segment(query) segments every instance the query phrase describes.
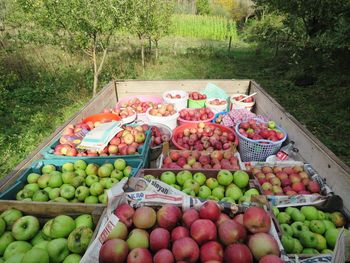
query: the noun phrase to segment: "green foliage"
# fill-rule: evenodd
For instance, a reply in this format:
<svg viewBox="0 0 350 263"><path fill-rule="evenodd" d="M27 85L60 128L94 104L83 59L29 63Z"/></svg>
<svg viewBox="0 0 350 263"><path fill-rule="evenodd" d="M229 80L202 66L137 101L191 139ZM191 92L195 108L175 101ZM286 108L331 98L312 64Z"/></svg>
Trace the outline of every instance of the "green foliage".
<svg viewBox="0 0 350 263"><path fill-rule="evenodd" d="M172 35L179 36L196 38L218 40L224 40L231 36L235 39L237 39L237 34L235 22L221 17L209 16L190 15L180 14L182 15L177 14L172 16Z"/></svg>
<svg viewBox="0 0 350 263"><path fill-rule="evenodd" d="M196 14L201 15L208 15L210 13L210 9L209 0L196 0Z"/></svg>

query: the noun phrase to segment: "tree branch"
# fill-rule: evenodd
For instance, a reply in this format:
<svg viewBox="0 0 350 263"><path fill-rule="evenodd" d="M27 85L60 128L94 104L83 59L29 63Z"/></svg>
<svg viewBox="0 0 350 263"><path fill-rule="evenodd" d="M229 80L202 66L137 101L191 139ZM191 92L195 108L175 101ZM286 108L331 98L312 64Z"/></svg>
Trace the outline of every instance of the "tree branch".
<svg viewBox="0 0 350 263"><path fill-rule="evenodd" d="M104 64L108 49L106 47L103 52L103 55L98 69L97 74L100 74L101 70L102 72L103 64Z"/></svg>

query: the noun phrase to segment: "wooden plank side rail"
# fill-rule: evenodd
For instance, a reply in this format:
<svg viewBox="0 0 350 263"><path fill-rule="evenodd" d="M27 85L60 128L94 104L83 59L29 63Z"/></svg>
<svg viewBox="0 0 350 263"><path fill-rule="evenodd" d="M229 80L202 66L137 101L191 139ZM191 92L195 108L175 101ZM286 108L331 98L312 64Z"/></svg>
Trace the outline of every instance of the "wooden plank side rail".
<svg viewBox="0 0 350 263"><path fill-rule="evenodd" d="M115 105L116 101L115 86L115 82L111 81L93 98L79 111L70 119L60 126L43 142L25 159L16 166L13 171L4 177L0 179L0 191L3 191L8 186L12 184L21 173L33 162L37 160L42 158L40 151L45 147L50 144L57 139L64 128L69 124L73 124L80 120L85 118L90 115L101 112L105 107L111 107Z"/></svg>
<svg viewBox="0 0 350 263"><path fill-rule="evenodd" d="M255 82L255 81L251 81L251 93L257 92L256 99L256 112L259 114L265 115L281 124L285 128L288 133L288 135L296 144L305 160L313 166L322 177L326 178L328 184L336 194L340 195L343 199L345 208L350 212L350 195L348 194L350 187L350 168L345 164L321 142L304 126L290 114L274 99L261 87Z"/></svg>

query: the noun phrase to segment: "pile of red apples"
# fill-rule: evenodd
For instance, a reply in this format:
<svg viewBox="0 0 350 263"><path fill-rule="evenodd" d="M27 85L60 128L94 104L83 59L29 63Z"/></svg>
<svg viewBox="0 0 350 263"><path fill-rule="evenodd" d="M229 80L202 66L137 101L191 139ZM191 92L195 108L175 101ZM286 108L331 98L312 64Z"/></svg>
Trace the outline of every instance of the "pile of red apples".
<svg viewBox="0 0 350 263"><path fill-rule="evenodd" d="M230 150L225 151L215 150L210 153L206 151L182 151L172 150L163 160L163 164L162 168L177 169L214 169L218 170L222 169L235 170L239 170L238 160Z"/></svg>
<svg viewBox="0 0 350 263"><path fill-rule="evenodd" d="M224 131L219 127L208 123L198 123L197 127L189 128L185 128L183 131L176 134L174 132L174 139L176 143L184 149L191 150L199 150L197 151L207 150L210 152L214 150L227 150L231 148L235 140L235 136L233 132Z"/></svg>
<svg viewBox="0 0 350 263"><path fill-rule="evenodd" d="M132 107L120 108L116 106L115 108L111 109L105 108L103 111L103 113L112 113L118 116L122 119L124 119L137 114L136 113L136 112Z"/></svg>
<svg viewBox="0 0 350 263"><path fill-rule="evenodd" d="M198 108L194 109L190 108L184 108L186 109L182 109L179 113L179 118L183 120L190 121L208 121L214 117L214 113L208 108Z"/></svg>
<svg viewBox="0 0 350 263"><path fill-rule="evenodd" d="M268 140L274 142L282 140L286 136L282 131L277 129L276 123L274 121L270 121L267 123L261 122L254 119L249 119L251 120L240 122L238 132L243 136L253 140Z"/></svg>
<svg viewBox="0 0 350 263"><path fill-rule="evenodd" d="M154 108L154 109L158 108L158 103L156 103L149 101L142 102L141 100L137 98L134 98L124 103L120 103L118 106L121 108L126 108L130 107L138 113L144 113L150 108Z"/></svg>
<svg viewBox="0 0 350 263"><path fill-rule="evenodd" d="M189 99L196 100L206 100L207 98L208 97L204 94L202 94L198 92L190 92L189 95Z"/></svg>
<svg viewBox="0 0 350 263"><path fill-rule="evenodd" d="M149 126L145 124L138 126L125 126L123 131L121 131L114 136L106 147L100 152L92 150L81 151L76 149L76 141L69 140L75 136L83 129L90 130L94 128L88 124L80 123L76 125L68 125L64 130L59 141L59 144L55 146L54 150L54 154L58 155L73 156L101 156L124 155L133 155L137 153L139 148L144 142L146 138L146 132L149 128Z"/></svg>
<svg viewBox="0 0 350 263"><path fill-rule="evenodd" d="M115 214L120 220L111 232L99 251L99 263L114 262L143 263L204 262L251 263L255 262L264 263L272 263L283 262L279 257L280 250L274 237L268 233L271 227L271 221L270 216L263 208L251 207L244 213L231 218L226 214L221 212L216 202L208 200L198 211L192 208L182 212L180 208L172 205L166 205L156 209L145 206L135 209L127 204L122 204L116 208Z"/></svg>
<svg viewBox="0 0 350 263"><path fill-rule="evenodd" d="M284 168L276 166L272 167L264 166L260 168L254 167L251 170L252 174L258 179L262 187L264 195L285 195L292 196L297 195L316 194L314 193L320 194L320 186L318 182L310 179L308 174L305 172L301 166L285 167Z"/></svg>
<svg viewBox="0 0 350 263"><path fill-rule="evenodd" d="M170 136L167 134L162 133L162 131L156 126L152 126L151 129L151 142L150 147L153 148L161 145L165 142L171 141L170 140Z"/></svg>

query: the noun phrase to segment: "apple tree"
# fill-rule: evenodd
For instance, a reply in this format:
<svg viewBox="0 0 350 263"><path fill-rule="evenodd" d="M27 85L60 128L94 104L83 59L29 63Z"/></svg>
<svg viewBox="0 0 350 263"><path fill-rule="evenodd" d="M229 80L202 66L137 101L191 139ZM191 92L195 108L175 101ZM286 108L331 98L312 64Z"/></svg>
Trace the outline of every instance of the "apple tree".
<svg viewBox="0 0 350 263"><path fill-rule="evenodd" d="M31 18L31 22L37 26L43 28L50 37L54 37L56 44L73 52L83 52L88 56L91 62L93 70L93 96L96 95L100 75L104 65L112 37L116 31L124 26L128 17L128 0L101 0L97 1L83 0L17 0L20 6L27 15Z"/></svg>

